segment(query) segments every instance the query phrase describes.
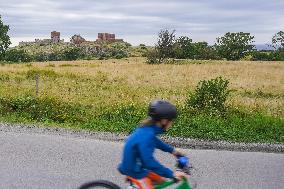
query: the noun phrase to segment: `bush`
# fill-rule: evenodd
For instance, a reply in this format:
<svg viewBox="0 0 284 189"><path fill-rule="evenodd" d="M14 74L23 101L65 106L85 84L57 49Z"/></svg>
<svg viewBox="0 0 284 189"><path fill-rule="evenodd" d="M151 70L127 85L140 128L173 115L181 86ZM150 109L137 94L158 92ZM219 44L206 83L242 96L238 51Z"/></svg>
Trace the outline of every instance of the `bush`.
<svg viewBox="0 0 284 189"><path fill-rule="evenodd" d="M146 62L149 64L157 64L161 63L159 60L159 52L155 49L150 50L148 51L146 56L147 58Z"/></svg>
<svg viewBox="0 0 284 189"><path fill-rule="evenodd" d="M5 60L11 62L28 62L32 61L32 57L26 52L27 51L15 49L12 49L8 50L5 54Z"/></svg>
<svg viewBox="0 0 284 189"><path fill-rule="evenodd" d="M210 113L219 113L223 114L226 110L226 106L225 103L228 97L230 92L228 89L229 81L221 77L217 77L217 78L209 80L206 80L200 81L194 93L189 94L189 98L187 101L188 106L199 111Z"/></svg>
<svg viewBox="0 0 284 189"><path fill-rule="evenodd" d="M141 44L138 46L142 49L147 50L147 48L145 44Z"/></svg>
<svg viewBox="0 0 284 189"><path fill-rule="evenodd" d="M127 58L128 56L127 52L123 50L119 50L117 51L116 51L112 53L112 57L115 57L113 58L118 59Z"/></svg>
<svg viewBox="0 0 284 189"><path fill-rule="evenodd" d="M252 57L253 57L252 60L257 61L284 61L284 48L282 48L269 52L265 52L259 51L253 52Z"/></svg>
<svg viewBox="0 0 284 189"><path fill-rule="evenodd" d="M272 57L270 53L268 52L267 52L256 51L252 53L252 60L257 61L268 61L272 60Z"/></svg>
<svg viewBox="0 0 284 189"><path fill-rule="evenodd" d="M77 47L73 48L69 48L63 51L63 56L64 60L70 60L68 61L75 60L76 60L83 57L83 54L82 49L81 49Z"/></svg>
<svg viewBox="0 0 284 189"><path fill-rule="evenodd" d="M58 53L51 53L47 55L48 62L49 61L59 61L64 59L63 55L61 53L57 52Z"/></svg>
<svg viewBox="0 0 284 189"><path fill-rule="evenodd" d="M41 54L36 54L35 57L35 61L43 62L48 61L48 54L44 53L39 53Z"/></svg>
<svg viewBox="0 0 284 189"><path fill-rule="evenodd" d="M271 53L271 60L276 61L284 61L284 48L281 48Z"/></svg>

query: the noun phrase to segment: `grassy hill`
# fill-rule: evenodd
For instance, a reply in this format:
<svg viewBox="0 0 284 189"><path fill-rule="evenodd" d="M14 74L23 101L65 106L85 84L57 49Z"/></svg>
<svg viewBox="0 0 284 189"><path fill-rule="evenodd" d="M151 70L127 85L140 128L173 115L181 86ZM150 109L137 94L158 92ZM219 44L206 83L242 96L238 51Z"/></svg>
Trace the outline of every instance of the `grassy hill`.
<svg viewBox="0 0 284 189"><path fill-rule="evenodd" d="M39 62L48 61L55 61L70 60L85 59L89 60L94 59L104 59L115 58L117 59L129 57L145 56L146 52L148 51L148 47L141 45L137 47L132 47L129 43L121 41L115 42L87 42L82 43L78 45L71 43L64 43L48 44L34 43L22 44L15 47L9 49L6 54L6 60L12 62L22 62L41 61Z"/></svg>

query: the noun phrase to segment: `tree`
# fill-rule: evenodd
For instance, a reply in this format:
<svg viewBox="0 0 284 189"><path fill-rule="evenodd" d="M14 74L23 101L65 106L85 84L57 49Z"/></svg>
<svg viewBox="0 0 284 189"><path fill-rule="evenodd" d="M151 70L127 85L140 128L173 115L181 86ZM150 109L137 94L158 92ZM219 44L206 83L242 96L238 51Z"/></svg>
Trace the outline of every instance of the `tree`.
<svg viewBox="0 0 284 189"><path fill-rule="evenodd" d="M206 49L209 47L207 42L197 42L192 44L193 48L193 58L196 59L207 59L205 58L204 58L206 54Z"/></svg>
<svg viewBox="0 0 284 189"><path fill-rule="evenodd" d="M8 25L4 25L3 21L2 23L1 14L0 16L0 60L4 58L4 56L5 52L11 43L10 38L7 33L8 33L9 29L9 26Z"/></svg>
<svg viewBox="0 0 284 189"><path fill-rule="evenodd" d="M192 39L186 36L180 36L176 41L174 45L174 53L176 58L186 59L187 58L193 58L193 50Z"/></svg>
<svg viewBox="0 0 284 189"><path fill-rule="evenodd" d="M274 35L272 39L272 46L276 49L280 48L284 48L284 32L282 31L280 31Z"/></svg>
<svg viewBox="0 0 284 189"><path fill-rule="evenodd" d="M251 36L251 34L242 32L233 33L227 32L223 37L217 38L217 42L215 45L216 49L221 57L230 60L238 60L242 58L248 53L253 51L255 46L251 43L253 43L254 36Z"/></svg>
<svg viewBox="0 0 284 189"><path fill-rule="evenodd" d="M175 30L171 31L171 32L168 30L161 30L158 35L158 42L156 46L155 47L158 52L157 54L159 55L158 59L158 63L163 63L165 59L173 57L174 46L175 40Z"/></svg>
<svg viewBox="0 0 284 189"><path fill-rule="evenodd" d="M25 51L21 49L17 49L13 48L8 50L7 50L5 54L5 61L14 62L28 62L32 61L32 57Z"/></svg>
<svg viewBox="0 0 284 189"><path fill-rule="evenodd" d="M149 64L156 64L160 63L158 61L158 57L160 57L159 53L155 47L154 49L150 49L147 53L146 55L147 59L146 63L147 62Z"/></svg>

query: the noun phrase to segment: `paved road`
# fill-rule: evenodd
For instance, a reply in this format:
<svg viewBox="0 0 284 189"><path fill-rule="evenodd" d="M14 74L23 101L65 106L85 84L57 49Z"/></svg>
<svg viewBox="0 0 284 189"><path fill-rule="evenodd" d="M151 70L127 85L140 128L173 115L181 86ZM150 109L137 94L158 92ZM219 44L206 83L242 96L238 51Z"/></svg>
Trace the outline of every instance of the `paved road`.
<svg viewBox="0 0 284 189"><path fill-rule="evenodd" d="M119 161L122 148L122 144L118 143L102 141L84 138L78 138L70 136L64 136L37 134L17 133L0 131L0 189L7 189L21 188L34 189L76 189L80 184L90 180L99 179L108 179L125 187L123 177L116 172L116 167ZM184 150L191 158L194 165L197 169L194 178L198 184L198 188L239 189L280 189L284 188L284 154L280 154L249 152L237 152L206 150ZM174 159L161 153L157 153L158 159L171 167L174 163Z"/></svg>

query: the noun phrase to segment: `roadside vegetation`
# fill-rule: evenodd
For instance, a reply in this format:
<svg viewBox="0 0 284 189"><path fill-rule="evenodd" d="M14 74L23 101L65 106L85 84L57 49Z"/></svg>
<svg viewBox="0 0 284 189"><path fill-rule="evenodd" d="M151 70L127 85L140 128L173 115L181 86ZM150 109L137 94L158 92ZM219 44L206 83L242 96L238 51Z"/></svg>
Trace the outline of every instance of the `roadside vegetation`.
<svg viewBox="0 0 284 189"><path fill-rule="evenodd" d="M284 66L282 62L263 62L207 61L203 63L189 63L178 65L173 64L155 65L144 64L145 58L129 58L118 60L114 59L106 60L37 63L27 64L1 64L0 69L0 113L2 121L27 122L34 122L49 125L65 126L98 131L123 132L130 133L146 115L147 106L150 100L157 98L168 99L177 104L180 116L172 130L168 134L173 136L197 138L208 140L223 140L249 142L261 142L284 143L284 97L283 74ZM39 90L37 97L35 76L39 74Z"/></svg>

